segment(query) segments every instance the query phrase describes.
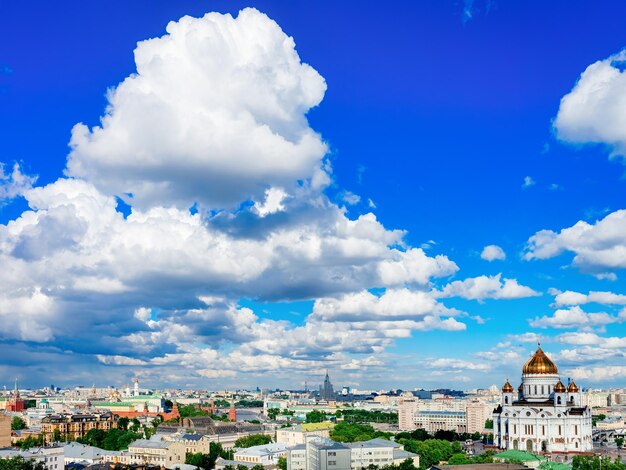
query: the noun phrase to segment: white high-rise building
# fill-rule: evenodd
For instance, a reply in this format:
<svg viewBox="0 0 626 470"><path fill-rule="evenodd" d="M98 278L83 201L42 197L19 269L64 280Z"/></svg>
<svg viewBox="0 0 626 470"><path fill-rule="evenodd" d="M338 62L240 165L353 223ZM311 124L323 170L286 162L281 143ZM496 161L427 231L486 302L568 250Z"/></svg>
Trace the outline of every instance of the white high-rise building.
<svg viewBox="0 0 626 470"><path fill-rule="evenodd" d="M566 387L560 380L557 367L539 346L532 358L523 366L522 382L516 394L508 379L502 389L502 402L494 411L494 439L497 446L503 449L517 449L535 452L584 452L592 450L592 428L591 409L582 403L582 393L573 381Z"/></svg>

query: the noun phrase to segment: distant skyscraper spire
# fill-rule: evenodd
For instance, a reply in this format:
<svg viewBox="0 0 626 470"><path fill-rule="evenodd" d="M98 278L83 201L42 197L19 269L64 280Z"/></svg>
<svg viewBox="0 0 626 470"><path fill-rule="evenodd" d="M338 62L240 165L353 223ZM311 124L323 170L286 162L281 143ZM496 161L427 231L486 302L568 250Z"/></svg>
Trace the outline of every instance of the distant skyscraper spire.
<svg viewBox="0 0 626 470"><path fill-rule="evenodd" d="M332 383L330 381L328 371L327 369L323 385L320 388L319 394L321 399L328 401L336 398Z"/></svg>

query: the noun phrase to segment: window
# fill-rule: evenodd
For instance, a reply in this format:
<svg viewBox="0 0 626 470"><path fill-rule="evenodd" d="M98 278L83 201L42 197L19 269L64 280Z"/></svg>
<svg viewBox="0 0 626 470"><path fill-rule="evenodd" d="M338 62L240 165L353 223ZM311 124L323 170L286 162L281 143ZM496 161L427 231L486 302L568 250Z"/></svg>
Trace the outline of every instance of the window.
<svg viewBox="0 0 626 470"><path fill-rule="evenodd" d="M328 455L331 456L336 456L336 452L328 452Z"/></svg>
<svg viewBox="0 0 626 470"><path fill-rule="evenodd" d="M558 435L561 435L562 434L561 425L559 425L558 428Z"/></svg>
<svg viewBox="0 0 626 470"><path fill-rule="evenodd" d="M574 428L574 434L577 435L578 433L578 425L575 425Z"/></svg>
<svg viewBox="0 0 626 470"><path fill-rule="evenodd" d="M328 466L336 466L336 461L328 461Z"/></svg>

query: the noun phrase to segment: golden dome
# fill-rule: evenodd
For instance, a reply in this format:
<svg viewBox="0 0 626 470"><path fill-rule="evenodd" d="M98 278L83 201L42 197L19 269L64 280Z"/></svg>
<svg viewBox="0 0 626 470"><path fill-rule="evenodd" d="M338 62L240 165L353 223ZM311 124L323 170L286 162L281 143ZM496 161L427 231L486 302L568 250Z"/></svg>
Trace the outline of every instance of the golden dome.
<svg viewBox="0 0 626 470"><path fill-rule="evenodd" d="M569 392L579 392L579 388L578 387L573 380L569 383L567 390Z"/></svg>
<svg viewBox="0 0 626 470"><path fill-rule="evenodd" d="M502 392L507 393L511 393L513 392L513 388L509 381L507 380L503 387L502 388Z"/></svg>
<svg viewBox="0 0 626 470"><path fill-rule="evenodd" d="M523 367L523 374L557 374L558 370L556 366L552 360L544 353L542 349L538 346L537 350L533 356L533 357L528 360Z"/></svg>
<svg viewBox="0 0 626 470"><path fill-rule="evenodd" d="M564 385L561 381L560 378L559 380L555 386L554 387L554 392L557 393L563 393L567 390L566 389Z"/></svg>

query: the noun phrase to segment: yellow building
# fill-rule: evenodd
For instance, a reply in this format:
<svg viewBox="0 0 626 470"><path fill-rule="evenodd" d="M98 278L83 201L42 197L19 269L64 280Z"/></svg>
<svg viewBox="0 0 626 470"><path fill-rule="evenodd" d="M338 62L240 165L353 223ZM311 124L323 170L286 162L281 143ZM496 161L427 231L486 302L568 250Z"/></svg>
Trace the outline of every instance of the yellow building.
<svg viewBox="0 0 626 470"><path fill-rule="evenodd" d="M129 444L128 450L122 451L115 455L115 454L104 456L103 460L123 464L137 464L152 465L170 468L178 464L184 464L186 455L184 443L175 441L155 440L140 439Z"/></svg>
<svg viewBox="0 0 626 470"><path fill-rule="evenodd" d="M81 414L62 414L50 415L43 418L41 422L41 430L44 435L46 443L52 442L57 437L64 438L68 436L73 440L84 437L87 432L93 429L100 429L104 431L117 427L117 418L110 412L102 412L104 413Z"/></svg>

